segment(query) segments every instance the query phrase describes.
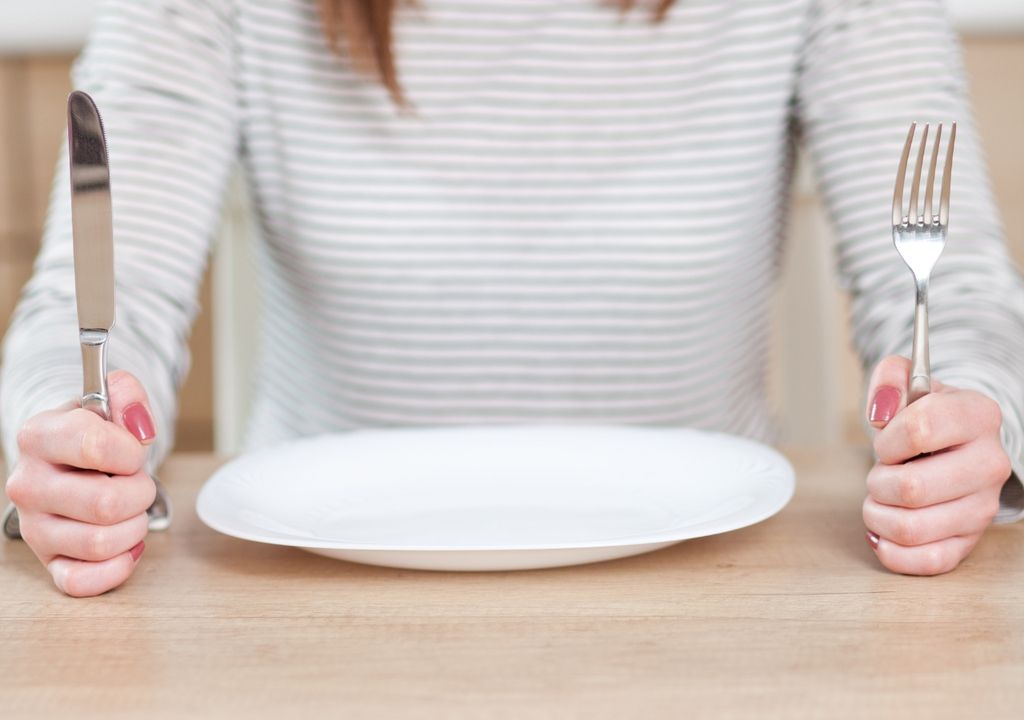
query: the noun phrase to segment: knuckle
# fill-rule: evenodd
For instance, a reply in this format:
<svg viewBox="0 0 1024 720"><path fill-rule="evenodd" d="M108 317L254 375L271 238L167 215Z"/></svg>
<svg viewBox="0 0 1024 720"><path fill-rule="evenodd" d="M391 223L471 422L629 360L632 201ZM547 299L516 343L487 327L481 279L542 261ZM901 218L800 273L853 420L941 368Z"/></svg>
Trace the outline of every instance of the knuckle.
<svg viewBox="0 0 1024 720"><path fill-rule="evenodd" d="M123 459L125 474L134 474L140 472L144 467L147 455L146 449L141 445L137 443L133 443L129 445L129 451Z"/></svg>
<svg viewBox="0 0 1024 720"><path fill-rule="evenodd" d="M875 368L875 372L876 376L881 376L888 377L891 375L900 375L904 369L909 365L909 361L904 357L897 355L888 355L879 360Z"/></svg>
<svg viewBox="0 0 1024 720"><path fill-rule="evenodd" d="M99 524L110 525L115 523L120 519L122 511L122 502L120 494L113 489L109 488L105 488L98 493L93 502L93 514Z"/></svg>
<svg viewBox="0 0 1024 720"><path fill-rule="evenodd" d="M862 515L863 519L867 522L870 518L872 514L873 506L873 500L869 494L864 500L862 504Z"/></svg>
<svg viewBox="0 0 1024 720"><path fill-rule="evenodd" d="M138 537L139 533L148 531L148 515L145 510L141 510L124 521L126 527L130 526L132 530L126 531L129 535L134 536L138 539L143 539Z"/></svg>
<svg viewBox="0 0 1024 720"><path fill-rule="evenodd" d="M993 467L992 472L993 476L1000 481L1004 481L1009 478L1012 472L1012 466L1011 461L1007 453L1000 448L999 451L991 454Z"/></svg>
<svg viewBox="0 0 1024 720"><path fill-rule="evenodd" d="M920 507L924 504L925 498L924 483L919 473L909 465L903 465L897 472L895 481L897 498L900 504L905 507L916 508Z"/></svg>
<svg viewBox="0 0 1024 720"><path fill-rule="evenodd" d="M885 488L884 470L880 464L876 464L869 472L866 479L866 487L869 498L881 498Z"/></svg>
<svg viewBox="0 0 1024 720"><path fill-rule="evenodd" d="M145 506L144 511L148 509L156 499L157 493L156 484L149 475L144 475L147 485L147 491L145 497Z"/></svg>
<svg viewBox="0 0 1024 720"><path fill-rule="evenodd" d="M991 493L984 501L981 508L981 515L986 527L996 517L1001 507L1000 495L997 493Z"/></svg>
<svg viewBox="0 0 1024 720"><path fill-rule="evenodd" d="M133 541L131 544L133 546L146 539L149 535L148 516L144 513L139 516L138 527L134 534Z"/></svg>
<svg viewBox="0 0 1024 720"><path fill-rule="evenodd" d="M921 557L919 563L919 573L925 575L938 575L953 569L956 564L941 547L930 547L922 550Z"/></svg>
<svg viewBox="0 0 1024 720"><path fill-rule="evenodd" d="M37 421L34 419L28 419L18 431L16 437L16 444L20 452L24 455L30 455L34 453L37 446L39 434L37 430Z"/></svg>
<svg viewBox="0 0 1024 720"><path fill-rule="evenodd" d="M86 597L90 594L87 585L87 579L83 570L76 566L67 569L60 581L59 586L64 593L72 597Z"/></svg>
<svg viewBox="0 0 1024 720"><path fill-rule="evenodd" d="M82 434L80 453L83 464L91 468L102 469L107 463L110 446L107 433L98 427L86 429Z"/></svg>
<svg viewBox="0 0 1024 720"><path fill-rule="evenodd" d="M108 533L102 528L89 530L86 541L85 555L97 561L107 559L109 556L110 543Z"/></svg>
<svg viewBox="0 0 1024 720"><path fill-rule="evenodd" d="M988 504L985 515L986 515L986 526L994 520L998 514L1001 508L1001 504L999 498L995 496Z"/></svg>
<svg viewBox="0 0 1024 720"><path fill-rule="evenodd" d="M1002 410L998 402L987 396L983 396L983 419L989 428L998 428L1002 425L1003 419Z"/></svg>
<svg viewBox="0 0 1024 720"><path fill-rule="evenodd" d="M29 547L34 549L38 547L41 539L38 532L38 528L33 516L29 514L22 514L19 520L19 529L22 539Z"/></svg>
<svg viewBox="0 0 1024 720"><path fill-rule="evenodd" d="M119 385L130 380L133 376L125 370L121 369L117 369L111 371L108 375L108 385Z"/></svg>
<svg viewBox="0 0 1024 720"><path fill-rule="evenodd" d="M918 409L909 411L906 417L906 428L907 438L910 446L913 451L918 454L926 451L930 446L934 431L930 418L927 412Z"/></svg>
<svg viewBox="0 0 1024 720"><path fill-rule="evenodd" d="M18 466L7 480L6 489L6 494L10 502L20 507L24 507L30 502L30 492L31 484L25 476L24 471Z"/></svg>
<svg viewBox="0 0 1024 720"><path fill-rule="evenodd" d="M912 546L920 544L921 531L920 524L911 513L902 513L893 526L893 540L903 546Z"/></svg>
<svg viewBox="0 0 1024 720"><path fill-rule="evenodd" d="M883 566L889 570L896 573L905 572L903 560L897 555L887 551L877 553L878 557Z"/></svg>
<svg viewBox="0 0 1024 720"><path fill-rule="evenodd" d="M133 374L123 369L118 369L108 373L108 387L118 391L125 389L141 388L139 382Z"/></svg>

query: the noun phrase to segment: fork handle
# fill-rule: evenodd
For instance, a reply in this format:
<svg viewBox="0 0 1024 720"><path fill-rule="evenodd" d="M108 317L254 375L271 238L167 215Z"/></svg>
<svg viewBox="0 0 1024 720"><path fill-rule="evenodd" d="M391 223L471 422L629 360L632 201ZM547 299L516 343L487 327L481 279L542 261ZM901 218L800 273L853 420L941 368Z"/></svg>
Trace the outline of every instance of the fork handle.
<svg viewBox="0 0 1024 720"><path fill-rule="evenodd" d="M911 367L908 397L908 405L928 394L931 390L928 327L928 283L919 281L917 285Z"/></svg>

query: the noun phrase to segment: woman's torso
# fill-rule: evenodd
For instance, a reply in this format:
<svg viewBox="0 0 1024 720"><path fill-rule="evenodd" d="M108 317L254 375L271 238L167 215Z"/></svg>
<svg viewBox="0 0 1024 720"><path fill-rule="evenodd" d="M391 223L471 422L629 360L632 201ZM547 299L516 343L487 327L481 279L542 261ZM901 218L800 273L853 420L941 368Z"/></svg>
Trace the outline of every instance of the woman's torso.
<svg viewBox="0 0 1024 720"><path fill-rule="evenodd" d="M765 3L679 0L663 24L652 24L643 9L624 17L597 1L435 0L398 10L396 57L414 112L397 112L383 88L361 77L325 48L313 0L284 3L240 2L237 39L245 157L264 228L261 280L266 292L261 360L249 444L256 445L305 434L367 426L503 423L600 422L687 425L766 438L771 429L763 387L770 307L790 163L791 97L806 18L806 0Z"/></svg>

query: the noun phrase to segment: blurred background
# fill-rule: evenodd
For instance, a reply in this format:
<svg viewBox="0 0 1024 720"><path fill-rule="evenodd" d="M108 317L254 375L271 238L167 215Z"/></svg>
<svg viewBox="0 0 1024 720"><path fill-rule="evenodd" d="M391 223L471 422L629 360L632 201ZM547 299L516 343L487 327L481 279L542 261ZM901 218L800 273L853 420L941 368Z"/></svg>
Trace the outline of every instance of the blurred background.
<svg viewBox="0 0 1024 720"><path fill-rule="evenodd" d="M0 332L4 332L38 247L59 144L65 130L64 100L70 89L69 68L88 31L97 0L47 0L43 3L0 2ZM831 232L804 164L797 174L784 277L777 296L776 329L770 383L786 444L817 445L862 441L862 376L847 339L846 300L832 283ZM183 389L177 435L179 449L235 451L246 414L249 362L256 342L257 289L253 280L249 250L256 237L240 182L235 179L213 261L202 291L202 310L192 336L193 369ZM1024 264L1024 0L949 0L948 7L964 42L974 108L1010 247L1019 267ZM913 307L908 274L908 315Z"/></svg>

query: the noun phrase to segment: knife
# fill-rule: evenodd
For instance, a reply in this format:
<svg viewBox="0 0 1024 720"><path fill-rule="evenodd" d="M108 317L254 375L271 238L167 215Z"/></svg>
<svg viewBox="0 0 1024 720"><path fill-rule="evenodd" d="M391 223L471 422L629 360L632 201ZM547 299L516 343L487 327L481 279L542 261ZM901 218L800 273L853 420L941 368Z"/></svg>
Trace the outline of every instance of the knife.
<svg viewBox="0 0 1024 720"><path fill-rule="evenodd" d="M84 92L74 91L68 97L67 108L73 242L76 297L83 368L83 392L80 405L108 421L111 417L107 384L107 341L115 319L115 291L110 177L106 142L101 117L92 98ZM150 530L164 530L170 523L170 505L166 493L155 477L157 496L148 512ZM4 515L3 530L8 537L20 537L17 511L11 506Z"/></svg>
<svg viewBox="0 0 1024 720"><path fill-rule="evenodd" d="M75 283L84 379L81 407L92 411L109 421L110 413L106 374L106 348L109 333L115 318L112 218L109 168L105 138L101 118L91 97L80 91L70 93L67 104Z"/></svg>

